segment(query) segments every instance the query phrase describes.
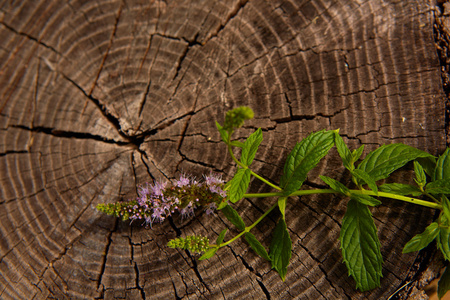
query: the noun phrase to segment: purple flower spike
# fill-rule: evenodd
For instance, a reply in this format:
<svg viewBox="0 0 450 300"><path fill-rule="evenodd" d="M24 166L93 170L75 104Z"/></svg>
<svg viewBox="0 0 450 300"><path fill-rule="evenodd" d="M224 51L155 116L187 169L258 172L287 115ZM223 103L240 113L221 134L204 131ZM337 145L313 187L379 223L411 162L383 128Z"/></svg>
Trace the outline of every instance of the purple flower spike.
<svg viewBox="0 0 450 300"><path fill-rule="evenodd" d="M207 215L214 215L219 204L224 202L227 195L226 191L223 190L224 182L219 174L210 173L210 175L206 175L202 181L198 181L191 175L181 174L178 179L170 183L164 182L154 181L153 184L148 183L138 186L138 197L134 200L128 202L102 206L105 212L119 216L124 220L129 219L132 221L137 220L145 221L144 224L150 227L156 222L162 223L166 219L174 213L178 211L183 219L191 217L195 215L194 211L197 207L201 207L205 210Z"/></svg>

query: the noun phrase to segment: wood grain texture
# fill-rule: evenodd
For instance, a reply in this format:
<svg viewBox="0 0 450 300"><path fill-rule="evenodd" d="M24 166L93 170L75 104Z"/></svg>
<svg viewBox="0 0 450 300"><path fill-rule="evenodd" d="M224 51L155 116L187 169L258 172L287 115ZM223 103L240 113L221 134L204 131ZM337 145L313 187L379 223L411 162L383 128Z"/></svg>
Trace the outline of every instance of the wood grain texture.
<svg viewBox="0 0 450 300"><path fill-rule="evenodd" d="M429 1L302 1L298 0L170 1L25 1L0 1L0 294L2 299L113 299L385 299L418 273L416 266L421 258L416 254L401 255L402 246L415 234L421 232L433 216L433 211L391 202L372 210L379 230L384 260L382 287L364 294L357 291L343 264L337 239L345 205L343 198L326 196L290 199L286 216L293 243L293 254L285 282L242 241L220 251L210 261L198 261L194 255L165 247L168 240L179 235L202 234L214 239L227 222L220 216L209 218L200 212L195 219L182 221L177 218L148 230L138 224L130 225L95 211L95 205L136 197L136 185L155 180L172 179L182 171L198 176L212 170L229 179L235 169L215 128L214 120L222 122L225 111L239 105L249 105L255 112L255 118L236 135L243 138L259 126L263 128L264 138L253 169L277 183L285 158L294 144L312 131L338 128L352 148L368 143L366 152L384 143L401 142L439 155L445 148L444 100L439 63L434 43L433 28L436 7ZM323 174L345 181L348 177L333 152L313 171L306 185L322 185L316 175ZM249 199L236 206L248 224L273 202ZM274 214L253 233L267 246L278 215ZM255 180L250 186L253 192L267 190Z"/></svg>

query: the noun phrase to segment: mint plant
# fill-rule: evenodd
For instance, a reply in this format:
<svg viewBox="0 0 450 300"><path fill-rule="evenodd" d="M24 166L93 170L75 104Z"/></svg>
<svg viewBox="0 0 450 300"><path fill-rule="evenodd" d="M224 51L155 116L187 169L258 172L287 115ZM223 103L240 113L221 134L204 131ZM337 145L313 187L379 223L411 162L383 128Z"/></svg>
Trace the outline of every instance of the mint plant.
<svg viewBox="0 0 450 300"><path fill-rule="evenodd" d="M142 220L144 224L151 226L157 222L162 222L176 211L180 213L182 218L193 216L195 208L204 208L209 215L219 211L240 231L237 235L225 241L227 227L221 231L213 245L207 237L196 236L178 237L168 243L168 247L183 249L202 254L198 260L209 259L221 248L243 237L256 254L267 260L284 282L291 255L292 244L287 227L285 211L286 204L292 197L315 194L340 194L348 198L347 209L343 219L339 238L344 262L350 275L355 280L357 290L366 291L379 287L382 276L382 263L381 246L371 212L371 207L375 207L382 203L380 198L388 198L439 210L439 216L421 233L413 237L403 248L403 254L421 250L434 241L446 260L450 260L450 203L448 197L450 193L450 148L437 158L428 153L404 144L394 144L384 145L367 154L363 160L357 164L363 153L364 145L352 151L347 146L337 130L324 130L312 133L296 144L287 157L278 186L252 171L251 166L263 137L261 128L256 129L244 142L232 139L233 133L244 124L245 120L253 118L254 112L249 107L239 107L226 113L224 125L215 122L223 142L227 145L229 154L237 165L237 169L232 179L226 183L216 174L207 175L201 182L183 174L173 183L156 182L139 187L139 194L136 200L111 204L98 204L97 209L108 214L127 220ZM344 166L349 172L356 189L351 189L334 179L326 176L319 177L330 189L301 189L308 174L335 145ZM276 197L277 201L252 224L247 225L231 205L245 198L263 198ZM272 239L268 251L250 231L276 208L281 214L274 229ZM412 161L414 165L415 185L400 183L388 183L377 185L378 181L388 178L391 173L401 168ZM275 191L266 193L247 193L252 176L271 187ZM450 271L447 267L439 282L438 294L441 298L450 288ZM234 148L242 148L239 160L235 155Z"/></svg>

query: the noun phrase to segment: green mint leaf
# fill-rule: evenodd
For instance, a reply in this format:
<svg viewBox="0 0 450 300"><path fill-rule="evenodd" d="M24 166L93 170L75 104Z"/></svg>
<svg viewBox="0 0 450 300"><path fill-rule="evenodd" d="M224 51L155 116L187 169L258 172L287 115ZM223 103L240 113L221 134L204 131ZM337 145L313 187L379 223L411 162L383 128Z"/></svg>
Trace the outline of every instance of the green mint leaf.
<svg viewBox="0 0 450 300"><path fill-rule="evenodd" d="M222 140L226 143L230 142L229 141L229 137L230 135L228 131L226 131L216 120L216 126L221 136Z"/></svg>
<svg viewBox="0 0 450 300"><path fill-rule="evenodd" d="M426 182L426 177L425 172L423 168L419 162L415 161L414 162L414 170L416 178L415 179L416 182L419 187L422 188L425 186Z"/></svg>
<svg viewBox="0 0 450 300"><path fill-rule="evenodd" d="M220 201L219 207L218 205L217 210L221 210L228 205L226 200L221 202Z"/></svg>
<svg viewBox="0 0 450 300"><path fill-rule="evenodd" d="M223 241L227 231L227 228L225 228L225 229L221 231L221 232L216 240L216 245L220 245Z"/></svg>
<svg viewBox="0 0 450 300"><path fill-rule="evenodd" d="M232 146L242 148L244 147L244 143L237 141L231 141L230 144Z"/></svg>
<svg viewBox="0 0 450 300"><path fill-rule="evenodd" d="M337 131L335 133L334 137L337 150L343 162L344 167L349 170L351 171L355 168L352 162L352 154L342 138Z"/></svg>
<svg viewBox="0 0 450 300"><path fill-rule="evenodd" d="M435 169L436 165L436 158L434 157L427 157L425 158L418 158L417 160L423 168L425 172L430 178L434 178Z"/></svg>
<svg viewBox="0 0 450 300"><path fill-rule="evenodd" d="M347 211L343 219L340 236L341 247L344 261L350 274L356 282L356 287L362 291L366 291L378 287L382 276L382 258L380 248L380 243L377 234L377 230L372 218L372 216L367 206L360 203L354 200L349 200L347 207Z"/></svg>
<svg viewBox="0 0 450 300"><path fill-rule="evenodd" d="M199 259L200 260L205 260L210 258L217 252L218 248L217 247L213 247L215 248L212 248L205 252Z"/></svg>
<svg viewBox="0 0 450 300"><path fill-rule="evenodd" d="M244 123L245 120L253 119L254 115L254 114L251 108L243 106L242 107L238 107L227 112L225 118L223 129L231 133L232 132L236 129L241 127Z"/></svg>
<svg viewBox="0 0 450 300"><path fill-rule="evenodd" d="M363 170L360 169L356 169L351 172L351 173L357 180L358 183L366 183L372 191L376 194L378 194L378 190L375 179L370 175Z"/></svg>
<svg viewBox="0 0 450 300"><path fill-rule="evenodd" d="M221 211L229 221L241 231L245 230L245 224L243 220L237 212L229 205L226 205Z"/></svg>
<svg viewBox="0 0 450 300"><path fill-rule="evenodd" d="M244 195L248 188L250 180L251 174L250 170L246 168L246 169L239 168L236 173L231 182L229 197L229 200L233 203L234 203L242 199Z"/></svg>
<svg viewBox="0 0 450 300"><path fill-rule="evenodd" d="M428 183L425 188L425 191L430 194L450 194L450 178L444 178L446 179L441 179Z"/></svg>
<svg viewBox="0 0 450 300"><path fill-rule="evenodd" d="M450 178L450 148L447 148L444 153L440 156L439 157L436 163L435 172L434 171L433 181L439 180L442 179Z"/></svg>
<svg viewBox="0 0 450 300"><path fill-rule="evenodd" d="M244 144L241 155L241 161L245 166L249 166L252 163L259 146L263 139L262 131L260 127L257 130L248 137Z"/></svg>
<svg viewBox="0 0 450 300"><path fill-rule="evenodd" d="M415 235L411 240L407 242L402 251L404 253L408 253L418 251L424 248L429 244L436 238L439 233L439 230L438 223L434 222L427 227L423 233Z"/></svg>
<svg viewBox="0 0 450 300"><path fill-rule="evenodd" d="M334 141L334 131L320 131L311 134L296 145L288 156L284 166L284 171L280 181L283 192L286 196L299 189L300 189L307 176L308 172L316 166L319 162L328 152L333 147Z"/></svg>
<svg viewBox="0 0 450 300"><path fill-rule="evenodd" d="M405 165L407 163L420 157L432 157L432 155L428 153L407 145L397 143L399 144L394 144L384 145L368 154L363 161L359 164L357 168L366 172L376 181L386 178L394 171Z"/></svg>
<svg viewBox="0 0 450 300"><path fill-rule="evenodd" d="M255 252L260 256L268 261L272 261L271 260L266 250L263 245L259 242L253 234L249 232L245 233L245 238L248 243Z"/></svg>
<svg viewBox="0 0 450 300"><path fill-rule="evenodd" d="M361 156L364 150L364 145L361 145L359 148L352 151L352 162L355 163Z"/></svg>
<svg viewBox="0 0 450 300"><path fill-rule="evenodd" d="M284 281L287 273L287 268L291 255L291 248L292 244L286 224L284 219L281 217L278 223L275 228L272 239L270 247L270 254L269 256L272 263L272 267L278 272L282 280Z"/></svg>
<svg viewBox="0 0 450 300"><path fill-rule="evenodd" d="M381 191L398 195L407 196L405 195L419 196L423 194L418 187L407 184L394 183L390 183L388 184L384 184L378 187Z"/></svg>
<svg viewBox="0 0 450 300"><path fill-rule="evenodd" d="M321 180L325 182L328 185L335 191L340 193L346 196L350 196L351 195L350 191L346 186L332 178L326 176L320 175Z"/></svg>
<svg viewBox="0 0 450 300"><path fill-rule="evenodd" d="M280 197L278 200L278 206L283 218L284 220L285 218L285 211L287 199L287 197Z"/></svg>
<svg viewBox="0 0 450 300"><path fill-rule="evenodd" d="M350 198L357 201L362 204L372 206L377 206L381 204L382 202L379 200L368 195L360 194L351 194Z"/></svg>
<svg viewBox="0 0 450 300"><path fill-rule="evenodd" d="M447 266L444 271L438 283L438 288L437 292L438 294L438 298L441 299L446 294L449 289L450 291L450 267L448 266Z"/></svg>
<svg viewBox="0 0 450 300"><path fill-rule="evenodd" d="M445 259L446 260L450 261L450 232L448 228L449 227L440 226L439 229L439 233L437 236L437 241L438 249L440 249Z"/></svg>
<svg viewBox="0 0 450 300"><path fill-rule="evenodd" d="M447 197L443 195L441 198L441 203L443 208L442 212L443 211L446 220L450 220L450 202Z"/></svg>

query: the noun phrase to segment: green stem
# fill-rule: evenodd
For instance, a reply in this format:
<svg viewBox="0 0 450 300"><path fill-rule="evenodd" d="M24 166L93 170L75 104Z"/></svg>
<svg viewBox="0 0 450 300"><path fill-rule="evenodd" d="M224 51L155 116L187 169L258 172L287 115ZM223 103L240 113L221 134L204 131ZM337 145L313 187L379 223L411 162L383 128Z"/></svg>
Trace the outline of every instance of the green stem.
<svg viewBox="0 0 450 300"><path fill-rule="evenodd" d="M277 190L281 191L282 189L278 186L273 184L259 175L255 173L250 169L251 175L252 175L268 185ZM232 147L230 143L228 143L228 150L232 158L236 163L238 165L242 168L245 169L249 169L248 166L245 165L240 162L235 156L232 150Z"/></svg>
<svg viewBox="0 0 450 300"><path fill-rule="evenodd" d="M259 175L255 173L251 170L250 169L251 174L255 177L262 181L273 188L277 190L282 191L282 189L278 186L271 183Z"/></svg>
<svg viewBox="0 0 450 300"><path fill-rule="evenodd" d="M362 194L372 196L376 196L398 200L427 207L435 209L442 209L442 206L440 204L414 198L383 192L378 192L378 194L370 190L350 190L351 193L356 194ZM331 189L313 189L311 190L300 190L292 193L288 196L299 196L315 194L332 194L337 192ZM244 194L244 198L253 198L274 197L278 197L283 196L283 193L275 192L272 193Z"/></svg>
<svg viewBox="0 0 450 300"><path fill-rule="evenodd" d="M231 146L230 142L227 143L228 149L228 151L233 160L237 163L236 164L244 168L245 167L235 156L232 150L232 146Z"/></svg>
<svg viewBox="0 0 450 300"><path fill-rule="evenodd" d="M430 198L437 203L440 204L441 202L435 198L435 197L430 194L426 192L424 192L424 195Z"/></svg>
<svg viewBox="0 0 450 300"><path fill-rule="evenodd" d="M278 207L278 202L277 202L262 215L252 224L244 229L244 231L243 231L228 241L224 243L220 244L218 248L225 246L231 243L242 236L243 235L248 232L253 228L267 216L274 208Z"/></svg>
<svg viewBox="0 0 450 300"><path fill-rule="evenodd" d="M378 192L378 194L372 191L364 190L351 190L352 193L358 194L358 193L372 196L376 196L393 199L402 201L414 204L420 205L431 208L436 209L442 210L442 205L436 203L418 199L410 197L403 196L390 193L382 192Z"/></svg>

